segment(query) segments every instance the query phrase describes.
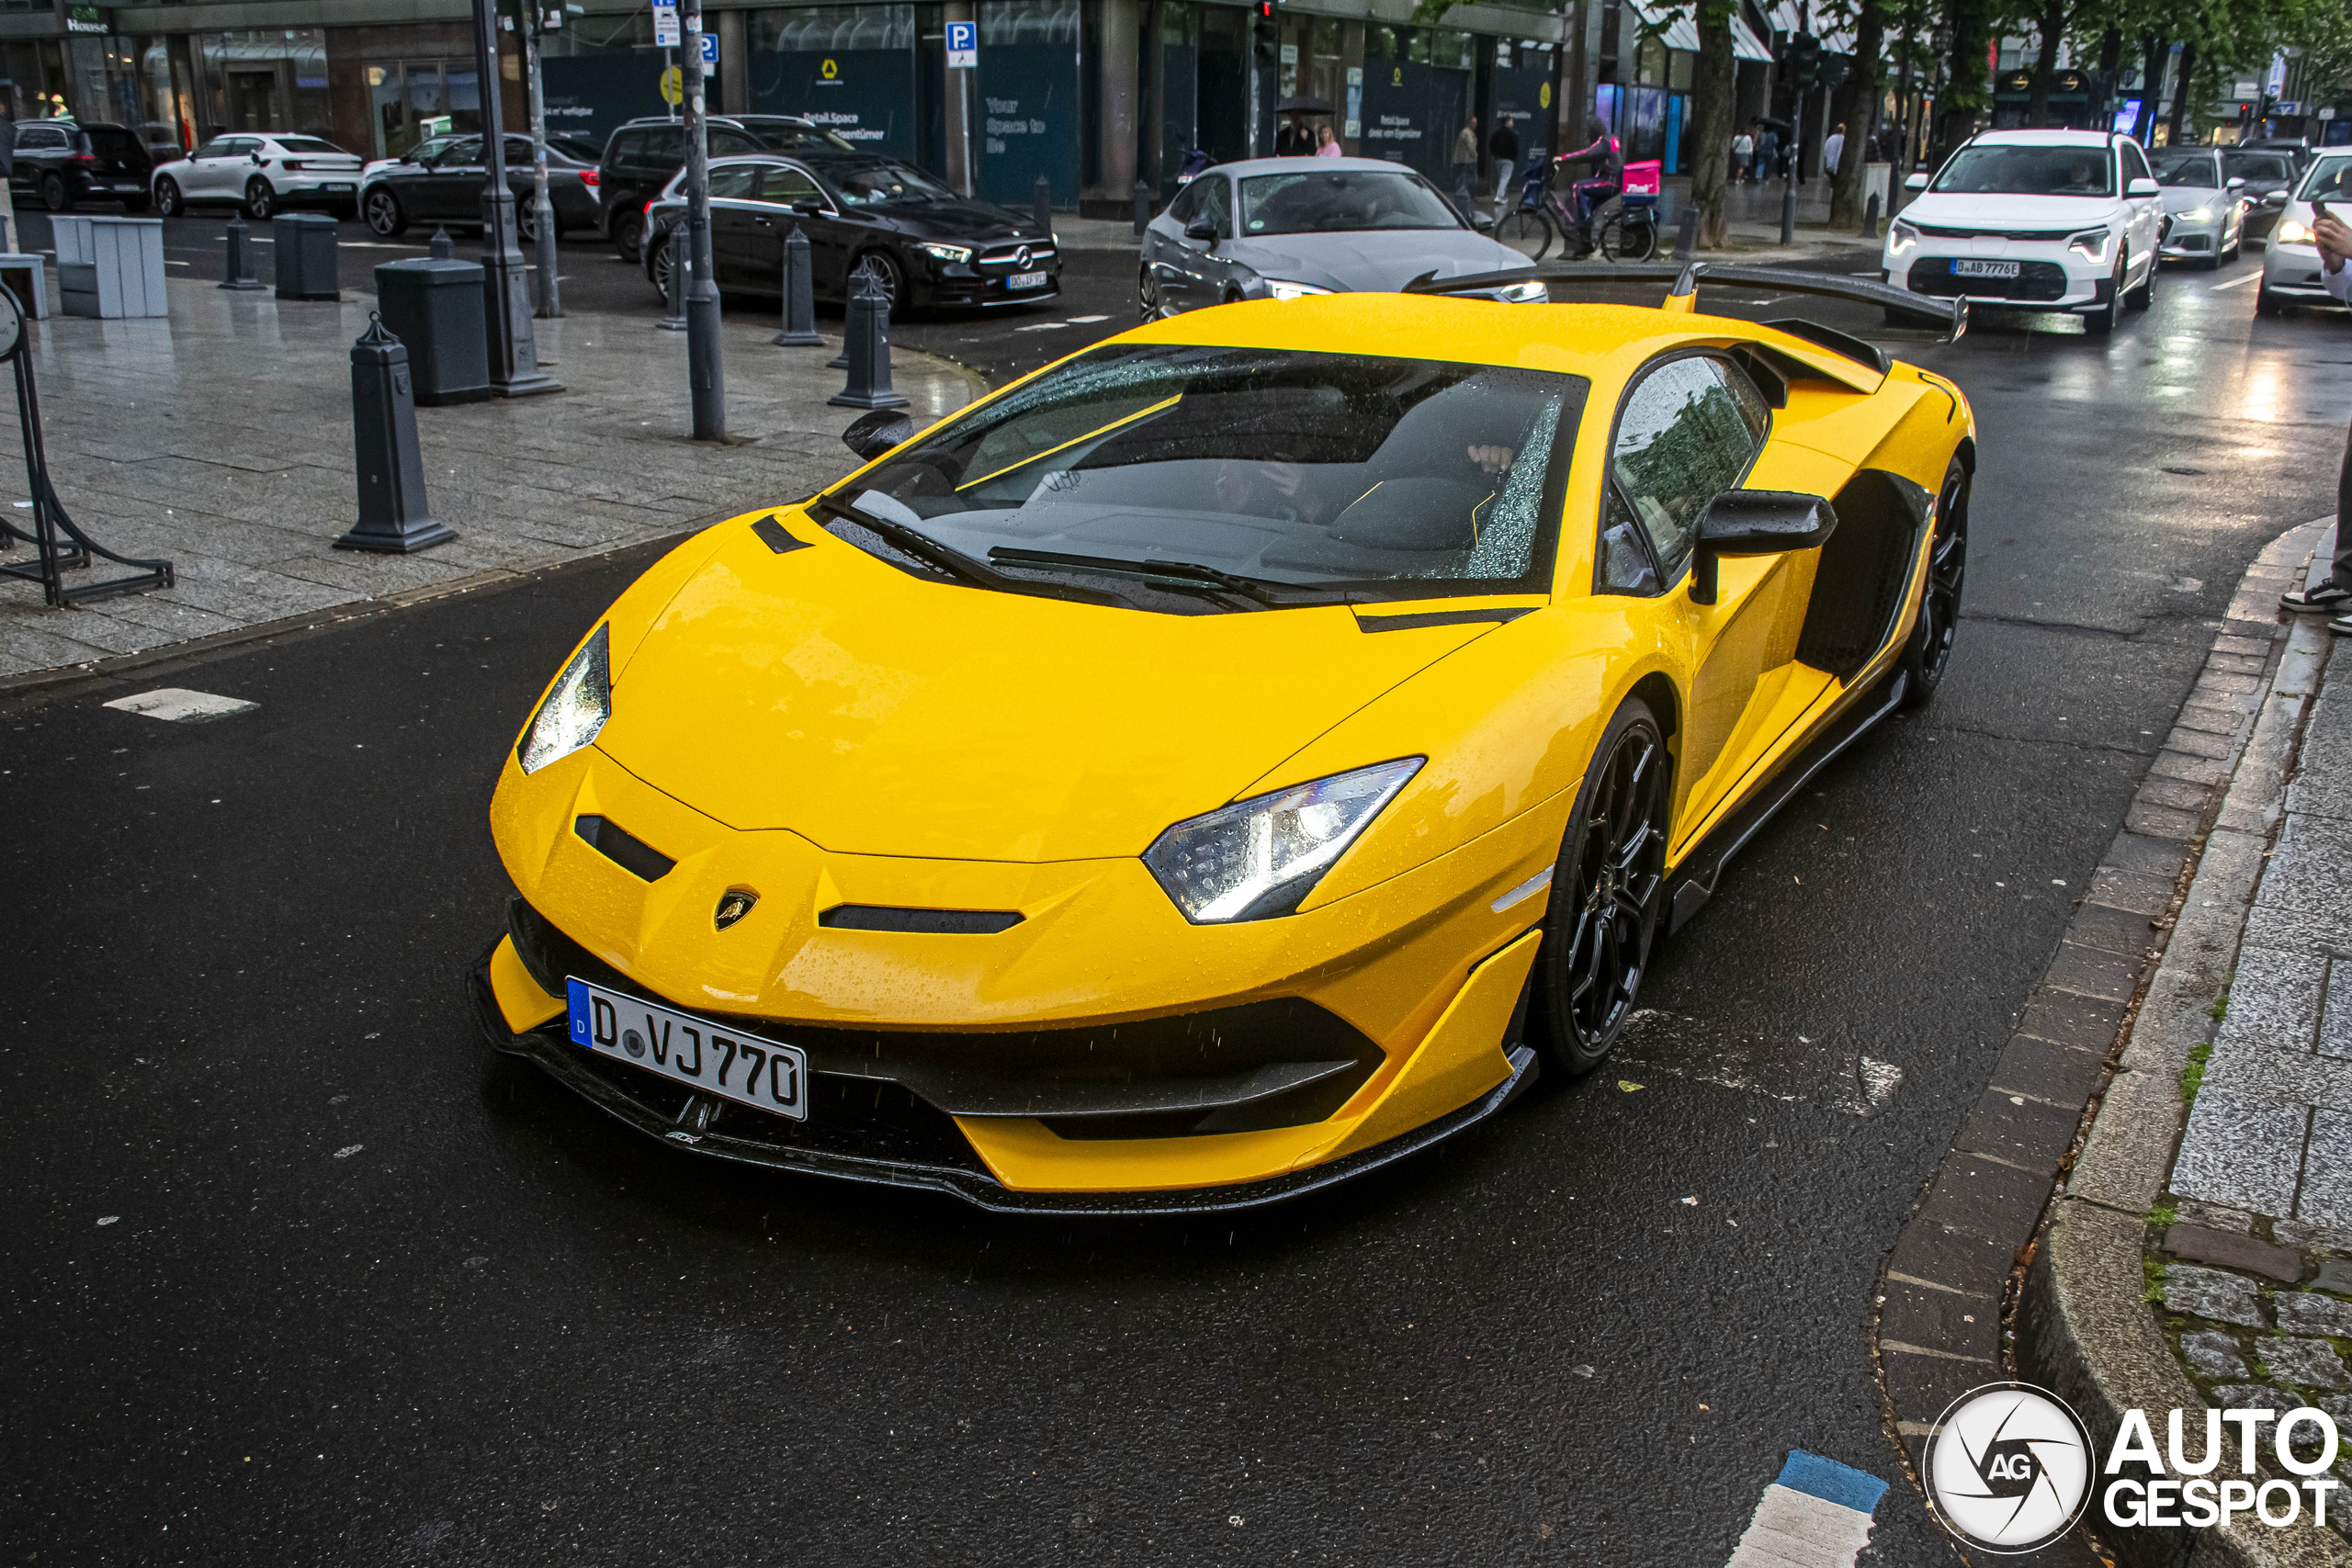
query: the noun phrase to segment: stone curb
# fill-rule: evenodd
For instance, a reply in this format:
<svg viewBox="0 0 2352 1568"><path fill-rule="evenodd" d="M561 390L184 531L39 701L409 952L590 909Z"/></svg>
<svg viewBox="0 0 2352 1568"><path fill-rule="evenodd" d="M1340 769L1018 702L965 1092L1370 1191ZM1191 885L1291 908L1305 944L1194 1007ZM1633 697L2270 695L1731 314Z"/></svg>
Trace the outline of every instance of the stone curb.
<svg viewBox="0 0 2352 1568"><path fill-rule="evenodd" d="M2048 1384L2076 1405L2105 1450L2125 1404L2180 1404L2174 1393L2103 1406L2107 1359L2086 1374L2085 1345L2114 1343L2136 1313L2159 1362L2192 1406L2199 1401L2142 1303L2141 1237L2145 1211L2162 1189L2177 1131L2178 1105L2163 1114L2188 1046L2179 998L2195 995L2198 1023L2213 989L2166 982L2158 956L2226 967L2246 899L2227 897L2221 879L2240 876L2248 891L2261 863L2256 834L2234 828L2209 856L2184 908L2180 884L2211 842L2204 837L2215 817L2276 818L2277 804L2219 799L2242 776L2250 790L2281 781L2305 695L2272 697L2291 630L2279 625L2275 596L2294 582L2329 520L2291 528L2266 548L2244 576L2195 684L1990 1077L1882 1269L1873 1345L1894 1436L1916 1481L1926 1443L1943 1412L1967 1390L2010 1376L2003 1312L2011 1277L2030 1262L2039 1282L2063 1256L2072 1312L2020 1314L2016 1358L2021 1375ZM2037 1248L2034 1239L2057 1183L2072 1171L2067 1204L2086 1217ZM2097 1136L2077 1155L2087 1106L2116 1106L2107 1123L2132 1130L2130 1149ZM2143 1055L2178 1054L2169 1069L2125 1054L2124 1068L2109 1083L2111 1055L2128 1031L2149 1037ZM2086 1565L2097 1560L2078 1530L2030 1561ZM2135 1208L2121 1201L2132 1171L2151 1186ZM2131 1564L2186 1562L2177 1550L2120 1558ZM2263 1562L2352 1562L2344 1557L2265 1558ZM2163 1123L2152 1154L2144 1143L2150 1124ZM2030 1303L2044 1310L2052 1297L2041 1289ZM2325 640L2319 626L2291 629ZM2128 1280L2114 1274L2128 1252Z"/></svg>

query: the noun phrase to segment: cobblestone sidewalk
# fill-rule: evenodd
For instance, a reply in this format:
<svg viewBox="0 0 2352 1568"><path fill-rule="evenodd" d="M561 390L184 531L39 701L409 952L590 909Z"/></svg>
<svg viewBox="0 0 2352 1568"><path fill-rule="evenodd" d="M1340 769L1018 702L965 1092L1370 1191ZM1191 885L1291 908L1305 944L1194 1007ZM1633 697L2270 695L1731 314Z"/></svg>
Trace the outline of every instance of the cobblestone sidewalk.
<svg viewBox="0 0 2352 1568"><path fill-rule="evenodd" d="M348 349L367 325L372 298L301 304L173 279L168 321L55 319L36 325L31 341L53 482L75 522L117 553L173 559L176 587L62 612L43 607L37 584L0 581L0 679L223 632L492 571L527 570L679 532L697 521L806 494L853 464L838 435L858 411L826 406L844 379L818 351L773 347L773 326L729 325L723 345L730 437L752 440L722 447L688 441L684 333L657 331L643 318L580 315L537 323L542 358L566 391L543 397L417 411L433 514L457 530L458 541L412 558L356 555L330 547L356 518ZM894 375L920 423L962 406L982 389L967 370L899 350ZM19 446L0 439L0 489L10 501L28 495ZM0 559L29 559L23 546Z"/></svg>

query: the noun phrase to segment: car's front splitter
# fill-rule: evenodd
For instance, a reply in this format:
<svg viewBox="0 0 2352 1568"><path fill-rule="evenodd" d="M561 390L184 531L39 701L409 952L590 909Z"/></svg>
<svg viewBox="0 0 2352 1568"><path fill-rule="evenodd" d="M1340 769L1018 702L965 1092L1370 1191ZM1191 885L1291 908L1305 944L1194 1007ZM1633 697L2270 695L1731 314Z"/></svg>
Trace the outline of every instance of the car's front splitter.
<svg viewBox="0 0 2352 1568"><path fill-rule="evenodd" d="M469 985L483 1035L493 1050L529 1060L599 1108L642 1133L687 1152L732 1162L868 1183L943 1192L993 1212L1048 1213L1071 1216L1209 1213L1258 1207L1301 1196L1415 1154L1493 1115L1536 1079L1534 1053L1523 1044L1509 1047L1510 1076L1500 1084L1462 1107L1387 1141L1309 1168L1252 1181L1204 1188L1119 1191L1023 1191L1006 1187L981 1169L915 1160L867 1156L695 1130L620 1086L622 1079L595 1070L591 1055L570 1043L560 1019L519 1033L508 1028L492 986L490 967L492 945L469 971Z"/></svg>

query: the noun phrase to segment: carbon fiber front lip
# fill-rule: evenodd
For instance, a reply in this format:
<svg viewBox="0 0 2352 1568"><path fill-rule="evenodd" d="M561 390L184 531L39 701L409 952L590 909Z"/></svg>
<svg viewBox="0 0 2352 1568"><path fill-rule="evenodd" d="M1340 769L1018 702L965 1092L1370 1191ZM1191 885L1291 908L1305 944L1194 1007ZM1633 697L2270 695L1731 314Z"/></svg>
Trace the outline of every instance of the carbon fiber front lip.
<svg viewBox="0 0 2352 1568"><path fill-rule="evenodd" d="M982 1172L794 1148L714 1134L694 1134L589 1072L567 1041L544 1029L517 1034L507 1028L490 984L487 951L468 974L469 986L485 1038L492 1049L530 1059L560 1082L634 1129L690 1153L737 1163L873 1184L943 1192L992 1212L1086 1216L1212 1213L1259 1207L1301 1196L1399 1160L1467 1129L1502 1109L1537 1077L1534 1054L1523 1044L1510 1049L1511 1077L1470 1104L1381 1145L1311 1168L1253 1182L1210 1188L1114 1192L1029 1192L1009 1189Z"/></svg>

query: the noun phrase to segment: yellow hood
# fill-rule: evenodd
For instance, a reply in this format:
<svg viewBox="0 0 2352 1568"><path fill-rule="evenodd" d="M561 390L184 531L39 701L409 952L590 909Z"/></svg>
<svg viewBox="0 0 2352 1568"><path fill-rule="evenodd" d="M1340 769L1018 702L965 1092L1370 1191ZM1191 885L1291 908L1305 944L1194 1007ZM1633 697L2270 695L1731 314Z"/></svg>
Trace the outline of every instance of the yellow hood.
<svg viewBox="0 0 2352 1568"><path fill-rule="evenodd" d="M684 583L633 651L616 647L613 713L596 745L645 781L737 829L789 829L829 851L861 854L1034 862L1138 855L1169 824L1223 805L1334 723L1491 626L1476 624L1366 633L1345 605L1180 616L923 581L826 534L803 514L782 513L792 534L813 547L778 555L740 525Z"/></svg>

